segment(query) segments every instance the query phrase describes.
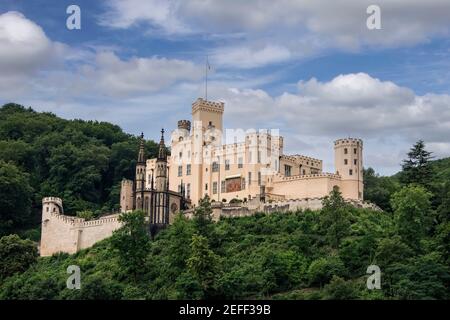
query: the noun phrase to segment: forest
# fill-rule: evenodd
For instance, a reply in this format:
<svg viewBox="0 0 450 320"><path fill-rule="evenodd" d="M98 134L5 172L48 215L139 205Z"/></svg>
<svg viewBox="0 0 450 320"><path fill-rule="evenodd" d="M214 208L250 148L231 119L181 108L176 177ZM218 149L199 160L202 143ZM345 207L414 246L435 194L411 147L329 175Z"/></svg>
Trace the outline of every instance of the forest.
<svg viewBox="0 0 450 320"><path fill-rule="evenodd" d="M121 215L124 226L111 237L73 255L57 254L51 257L38 257L36 242L39 238L40 204L42 196L51 194L63 198L68 214L79 215L88 210L96 216L118 209L118 194L122 177L132 178L138 146L138 138L123 132L118 126L101 122L62 119L50 113L40 113L16 104L6 104L0 110L0 299L302 299L450 299L450 158L434 159L422 140L414 144L402 164L402 170L393 176L379 176L372 167L364 170L365 198L383 208L382 212L352 207L346 204L337 187L323 201L323 209L315 211L308 210L285 213L259 213L251 217L223 218L216 223L211 220L211 201L206 196L195 210L193 219L186 219L181 212L172 224L152 239L148 237L142 211L136 211ZM81 290L71 290L66 288L67 268L71 265L79 266L81 271ZM378 265L381 271L381 289L369 290L366 285L368 265ZM146 147L148 156L155 155L157 144L148 140Z"/></svg>

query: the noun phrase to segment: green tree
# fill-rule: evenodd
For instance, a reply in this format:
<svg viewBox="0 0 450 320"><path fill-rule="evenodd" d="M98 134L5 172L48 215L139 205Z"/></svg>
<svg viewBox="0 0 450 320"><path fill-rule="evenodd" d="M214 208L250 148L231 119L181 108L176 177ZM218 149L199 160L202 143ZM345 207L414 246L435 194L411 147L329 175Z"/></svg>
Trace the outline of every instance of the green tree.
<svg viewBox="0 0 450 320"><path fill-rule="evenodd" d="M321 287L332 279L333 276L338 276L342 277L346 274L346 270L344 265L340 258L335 256L329 257L324 257L314 260L310 265L308 269L308 277L311 285L318 285Z"/></svg>
<svg viewBox="0 0 450 320"><path fill-rule="evenodd" d="M211 202L209 196L205 194L205 197L199 200L199 204L194 210L193 216L194 226L198 234L203 236L207 238L211 235L212 225L212 213Z"/></svg>
<svg viewBox="0 0 450 320"><path fill-rule="evenodd" d="M12 164L0 160L0 236L4 235L21 227L26 223L30 216L31 210L33 190L29 184L28 175Z"/></svg>
<svg viewBox="0 0 450 320"><path fill-rule="evenodd" d="M403 171L400 177L401 181L405 184L409 184L413 183L428 187L432 177L432 169L430 165L430 161L433 157L430 155L433 154L425 149L424 141L420 140L416 142L407 154L408 158L403 161L402 167Z"/></svg>
<svg viewBox="0 0 450 320"><path fill-rule="evenodd" d="M192 236L191 249L191 254L187 261L188 269L197 281L200 283L206 298L212 296L217 288L216 287L216 282L220 272L220 257L213 252L209 247L207 238L199 234L195 234Z"/></svg>
<svg viewBox="0 0 450 320"><path fill-rule="evenodd" d="M430 200L431 194L424 189L424 187L411 185L403 188L392 196L391 203L394 210L394 215L396 230L404 242L412 248L416 250L419 249L420 241L424 236L430 223Z"/></svg>
<svg viewBox="0 0 450 320"><path fill-rule="evenodd" d="M327 195L322 201L323 207L321 213L321 229L326 231L326 236L330 245L335 248L339 246L341 239L348 235L350 231L350 225L348 207L341 194L338 187L335 186L328 197Z"/></svg>
<svg viewBox="0 0 450 320"><path fill-rule="evenodd" d="M391 195L399 190L399 185L397 181L391 177L380 176L376 174L374 169L369 167L368 169L364 169L363 173L364 179L364 199L373 203L377 205L382 209L386 211L391 211L390 200Z"/></svg>
<svg viewBox="0 0 450 320"><path fill-rule="evenodd" d="M329 284L325 285L324 289L325 293L325 299L336 300L349 300L358 298L358 292L355 286L351 281L347 281L337 276L333 276Z"/></svg>
<svg viewBox="0 0 450 320"><path fill-rule="evenodd" d="M33 264L37 261L38 254L36 245L31 240L24 240L15 234L0 238L0 280L4 279L16 273L25 271Z"/></svg>
<svg viewBox="0 0 450 320"><path fill-rule="evenodd" d="M119 217L119 221L123 223L122 227L114 232L111 241L112 248L118 251L121 265L125 268L125 270L132 273L135 279L141 274L145 272L145 260L149 251L150 239L146 227L144 211L134 211L127 213L122 213Z"/></svg>

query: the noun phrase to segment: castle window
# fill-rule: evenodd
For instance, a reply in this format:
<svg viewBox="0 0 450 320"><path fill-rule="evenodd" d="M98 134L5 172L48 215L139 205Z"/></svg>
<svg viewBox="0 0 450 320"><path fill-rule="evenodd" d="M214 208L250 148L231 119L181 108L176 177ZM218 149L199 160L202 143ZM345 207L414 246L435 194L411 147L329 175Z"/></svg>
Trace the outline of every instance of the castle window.
<svg viewBox="0 0 450 320"><path fill-rule="evenodd" d="M178 166L178 175L179 177L182 176L182 166Z"/></svg>
<svg viewBox="0 0 450 320"><path fill-rule="evenodd" d="M179 137L179 142L183 141L183 137Z"/></svg>
<svg viewBox="0 0 450 320"><path fill-rule="evenodd" d="M213 162L212 165L212 172L218 172L219 170L219 164L217 162Z"/></svg>
<svg viewBox="0 0 450 320"><path fill-rule="evenodd" d="M348 159L344 159L344 165L347 165L348 163Z"/></svg>
<svg viewBox="0 0 450 320"><path fill-rule="evenodd" d="M252 177L251 172L248 172L248 184L250 187L251 183L251 179Z"/></svg>
<svg viewBox="0 0 450 320"><path fill-rule="evenodd" d="M260 187L261 183L261 179L262 181L261 176L261 172L258 172L258 184Z"/></svg>
<svg viewBox="0 0 450 320"><path fill-rule="evenodd" d="M226 159L228 160L225 160L225 170L230 170L230 160Z"/></svg>
<svg viewBox="0 0 450 320"><path fill-rule="evenodd" d="M344 148L344 154L348 154L348 149L346 148Z"/></svg>
<svg viewBox="0 0 450 320"><path fill-rule="evenodd" d="M186 175L191 175L191 164L187 164L186 173Z"/></svg>
<svg viewBox="0 0 450 320"><path fill-rule="evenodd" d="M356 148L352 149L354 150L354 154L357 154L357 149Z"/></svg>
<svg viewBox="0 0 450 320"><path fill-rule="evenodd" d="M245 183L245 178L242 178L241 184L242 182L241 186L241 190L244 190L246 186Z"/></svg>
<svg viewBox="0 0 450 320"><path fill-rule="evenodd" d="M354 159L354 165L357 165L357 159Z"/></svg>
<svg viewBox="0 0 450 320"><path fill-rule="evenodd" d="M285 172L285 176L289 176L287 177L291 176L291 171L292 167L290 165L286 165L284 166Z"/></svg>
<svg viewBox="0 0 450 320"><path fill-rule="evenodd" d="M182 152L179 152L179 159L182 159Z"/></svg>
<svg viewBox="0 0 450 320"><path fill-rule="evenodd" d="M261 151L258 151L257 158L257 163L261 163Z"/></svg>
<svg viewBox="0 0 450 320"><path fill-rule="evenodd" d="M238 159L238 168L243 168L243 159L244 158L240 157Z"/></svg>
<svg viewBox="0 0 450 320"><path fill-rule="evenodd" d="M205 187L205 191L209 190L208 189L208 184L206 182Z"/></svg>
<svg viewBox="0 0 450 320"><path fill-rule="evenodd" d="M303 175L307 174L306 173L306 171L307 170L303 169Z"/></svg>
<svg viewBox="0 0 450 320"><path fill-rule="evenodd" d="M221 182L221 192L223 193L227 192L225 191L226 189L225 185L226 187L225 182L223 179Z"/></svg>
<svg viewBox="0 0 450 320"><path fill-rule="evenodd" d="M191 187L190 183L187 184L186 193L186 198L190 199L190 187Z"/></svg>
<svg viewBox="0 0 450 320"><path fill-rule="evenodd" d="M349 175L353 175L353 170L351 169L349 169Z"/></svg>
<svg viewBox="0 0 450 320"><path fill-rule="evenodd" d="M212 126L212 121L209 121L209 126Z"/></svg>
<svg viewBox="0 0 450 320"><path fill-rule="evenodd" d="M213 182L213 194L217 194L217 190L218 192L217 188L218 186L217 182Z"/></svg>
<svg viewBox="0 0 450 320"><path fill-rule="evenodd" d="M49 212L49 207L47 207L46 210L46 212Z"/></svg>

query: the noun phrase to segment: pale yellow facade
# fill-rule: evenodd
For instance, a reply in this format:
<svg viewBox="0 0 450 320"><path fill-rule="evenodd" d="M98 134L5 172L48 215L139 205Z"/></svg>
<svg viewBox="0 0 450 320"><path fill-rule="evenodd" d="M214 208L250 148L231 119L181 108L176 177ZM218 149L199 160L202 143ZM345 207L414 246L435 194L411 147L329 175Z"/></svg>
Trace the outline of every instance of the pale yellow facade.
<svg viewBox="0 0 450 320"><path fill-rule="evenodd" d="M278 134L278 130L267 130L223 129L223 114L225 110L224 103L208 101L199 98L192 105L192 122L188 120L180 120L176 129L172 131L170 142L171 155L168 159L170 189L175 191L184 189L186 197L190 199L192 204L196 205L200 199L206 195L216 201L229 201L233 199L239 199L244 201L262 197L266 200L283 200L322 197L327 195L337 185L346 199L363 199L363 186L362 167L363 145L362 140L351 138L335 140L334 145L336 170L332 173L324 173L322 160L302 155L286 155L283 151L283 137ZM156 159L149 159L146 164L147 182L151 181L151 172L155 171Z"/></svg>

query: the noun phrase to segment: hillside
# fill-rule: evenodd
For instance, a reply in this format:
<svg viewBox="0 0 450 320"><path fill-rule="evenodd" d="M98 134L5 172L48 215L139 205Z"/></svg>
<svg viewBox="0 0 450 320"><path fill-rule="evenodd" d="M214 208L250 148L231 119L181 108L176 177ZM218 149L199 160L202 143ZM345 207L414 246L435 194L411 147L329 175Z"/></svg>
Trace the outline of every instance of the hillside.
<svg viewBox="0 0 450 320"><path fill-rule="evenodd" d="M138 146L138 138L123 132L119 126L104 122L62 119L50 113L41 113L16 104L8 104L0 108L0 171L8 172L3 185L8 185L8 190L1 190L0 203L1 212L0 223L0 236L20 230L36 228L40 221L41 197L51 195L63 198L66 214L75 215L78 211L91 210L97 215L118 209L121 178L133 178ZM146 150L149 157L156 154L157 144L152 141L147 141ZM14 194L10 191L15 190Z"/></svg>

